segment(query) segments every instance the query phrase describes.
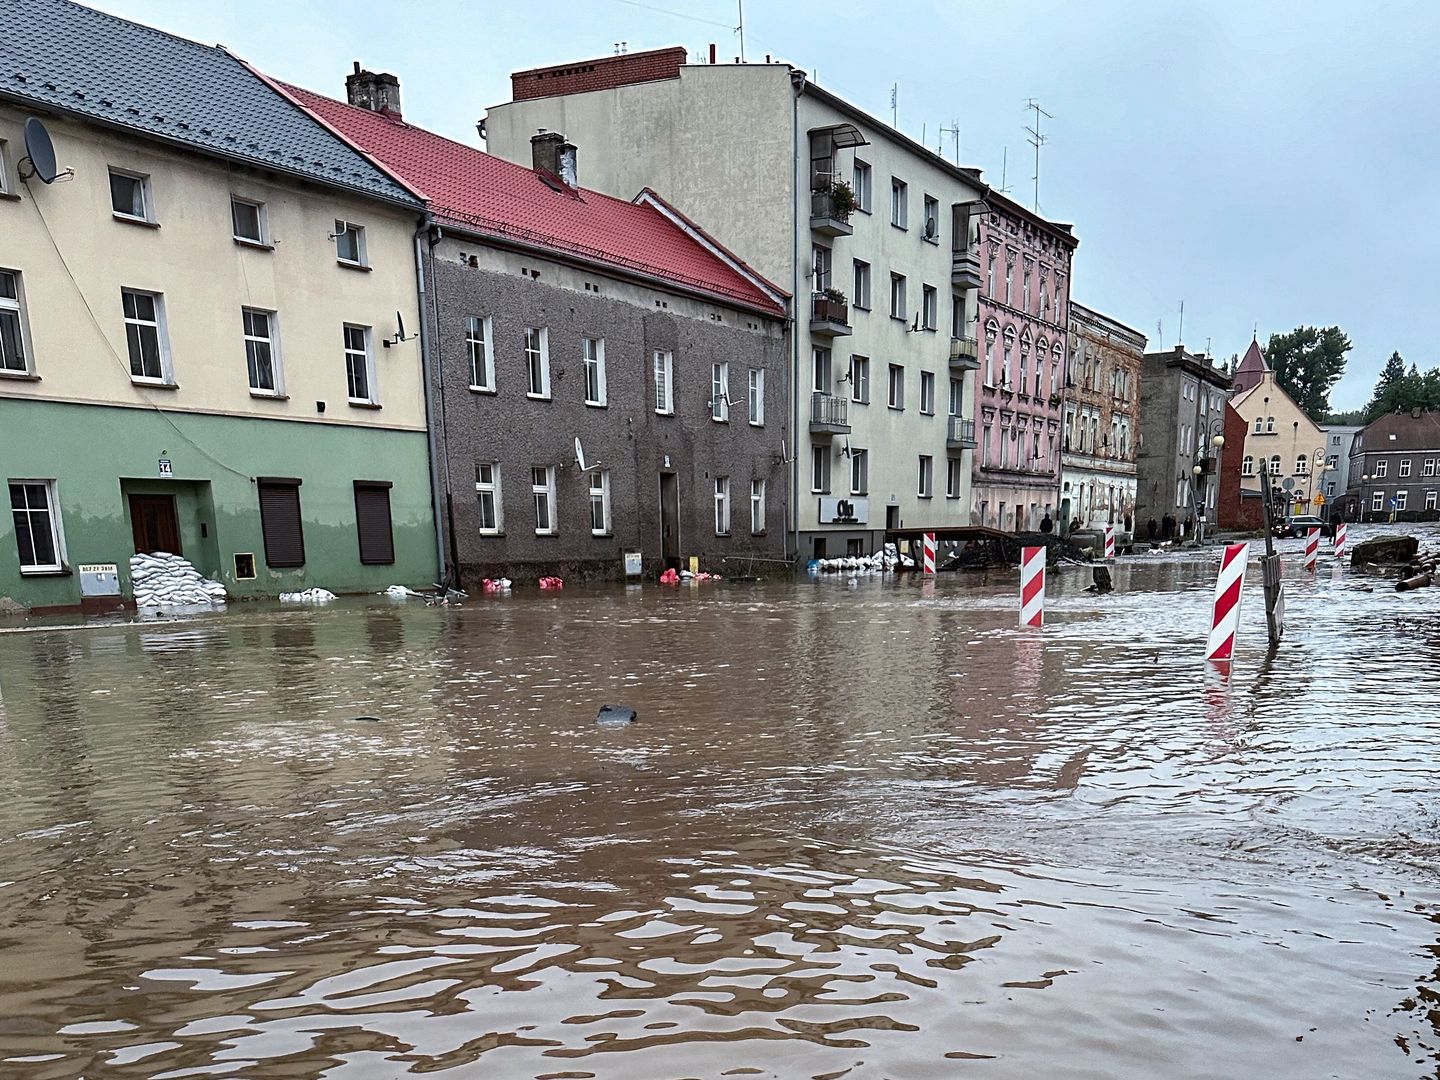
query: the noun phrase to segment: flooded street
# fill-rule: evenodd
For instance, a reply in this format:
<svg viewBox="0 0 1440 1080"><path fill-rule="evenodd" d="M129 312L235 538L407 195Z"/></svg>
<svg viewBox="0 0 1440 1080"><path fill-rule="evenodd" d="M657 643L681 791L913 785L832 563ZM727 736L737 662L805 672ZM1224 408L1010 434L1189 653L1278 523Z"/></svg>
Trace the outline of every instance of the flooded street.
<svg viewBox="0 0 1440 1080"><path fill-rule="evenodd" d="M1218 554L1120 560L1114 596L1087 595L1088 570L1052 573L1044 635L1018 630L1015 574L807 581L477 597L458 610L360 600L305 611L242 605L228 614L178 623L0 631L0 1077L59 1077L606 1078L1436 1077L1440 1056L1440 814L1434 794L1440 741L1440 588L1396 596L1389 581L1334 570L1328 552L1314 581L1298 572L1298 541L1286 541L1290 632L1268 662L1258 565L1252 562L1234 673L1228 683L1207 675L1201 659ZM599 728L594 713L606 701L634 706L638 724Z"/></svg>

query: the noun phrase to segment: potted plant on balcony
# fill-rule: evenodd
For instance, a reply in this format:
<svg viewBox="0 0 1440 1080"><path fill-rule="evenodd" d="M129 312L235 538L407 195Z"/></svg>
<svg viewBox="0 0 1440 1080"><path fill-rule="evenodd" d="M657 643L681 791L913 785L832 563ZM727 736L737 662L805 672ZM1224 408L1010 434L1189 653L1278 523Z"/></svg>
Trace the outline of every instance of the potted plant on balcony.
<svg viewBox="0 0 1440 1080"><path fill-rule="evenodd" d="M842 291L832 287L828 287L821 291L826 300L837 305L846 305L848 301L846 294Z"/></svg>
<svg viewBox="0 0 1440 1080"><path fill-rule="evenodd" d="M854 191L845 180L836 180L831 185L828 193L830 197L832 212L837 219L844 221L849 219L857 207Z"/></svg>

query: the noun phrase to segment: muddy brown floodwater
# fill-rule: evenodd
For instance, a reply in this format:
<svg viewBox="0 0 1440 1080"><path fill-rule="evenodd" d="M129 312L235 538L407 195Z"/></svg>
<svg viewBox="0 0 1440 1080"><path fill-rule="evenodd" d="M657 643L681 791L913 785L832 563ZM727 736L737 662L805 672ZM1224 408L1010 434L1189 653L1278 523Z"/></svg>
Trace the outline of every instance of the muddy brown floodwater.
<svg viewBox="0 0 1440 1080"><path fill-rule="evenodd" d="M1440 588L1405 595L1324 561L1314 581L1290 569L1290 636L1267 660L1256 571L1232 679L1208 678L1199 659L1218 554L1121 561L1113 597L1086 595L1083 571L1051 577L1050 622L1041 638L1018 631L1013 576L770 583L482 597L457 610L359 600L307 611L249 606L198 621L0 632L0 1077L492 1078L1394 1078L1436 1077L1440 886L1436 786L1440 731ZM593 723L602 702L634 705L641 721L618 729Z"/></svg>

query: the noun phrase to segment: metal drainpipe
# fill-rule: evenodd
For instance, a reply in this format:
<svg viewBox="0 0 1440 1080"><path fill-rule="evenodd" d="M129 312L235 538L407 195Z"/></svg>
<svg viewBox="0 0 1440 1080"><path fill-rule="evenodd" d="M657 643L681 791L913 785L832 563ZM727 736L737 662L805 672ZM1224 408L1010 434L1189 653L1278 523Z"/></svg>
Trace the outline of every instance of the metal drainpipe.
<svg viewBox="0 0 1440 1080"><path fill-rule="evenodd" d="M435 367L432 363L432 350L435 346L427 306L427 296L433 299L434 293L428 287L423 244L430 228L429 219L423 219L414 236L415 255L420 311L420 347L430 462L432 505L436 526L437 565L443 583L449 583L451 566L446 556L446 528L454 523L448 517L450 484L448 458L440 452L441 430L444 424L443 386L438 386L434 378ZM437 386L440 400L436 401Z"/></svg>
<svg viewBox="0 0 1440 1080"><path fill-rule="evenodd" d="M789 472L791 535L793 542L793 557L799 559L799 516L798 499L800 413L799 373L801 369L799 333L801 303L800 252L798 233L798 188L796 177L799 168L798 141L798 101L804 90L805 78L802 72L792 72L792 127L791 198L790 202L792 222L791 238L792 250L791 355L790 402L792 419L791 450L791 466Z"/></svg>

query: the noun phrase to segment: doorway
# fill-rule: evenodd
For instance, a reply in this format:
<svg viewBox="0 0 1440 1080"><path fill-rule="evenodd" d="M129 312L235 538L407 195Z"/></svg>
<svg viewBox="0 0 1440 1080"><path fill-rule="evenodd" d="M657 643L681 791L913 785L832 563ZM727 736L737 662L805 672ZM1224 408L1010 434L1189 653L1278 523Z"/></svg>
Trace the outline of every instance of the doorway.
<svg viewBox="0 0 1440 1080"><path fill-rule="evenodd" d="M901 524L900 513L900 506L893 504L886 506L886 527L887 531L899 530Z"/></svg>
<svg viewBox="0 0 1440 1080"><path fill-rule="evenodd" d="M664 568L680 569L680 551L679 492L678 475L674 473L663 473L659 476L662 541L661 552Z"/></svg>
<svg viewBox="0 0 1440 1080"><path fill-rule="evenodd" d="M174 495L130 494L128 498L136 553L166 552L177 555L183 554L180 539L180 533Z"/></svg>

